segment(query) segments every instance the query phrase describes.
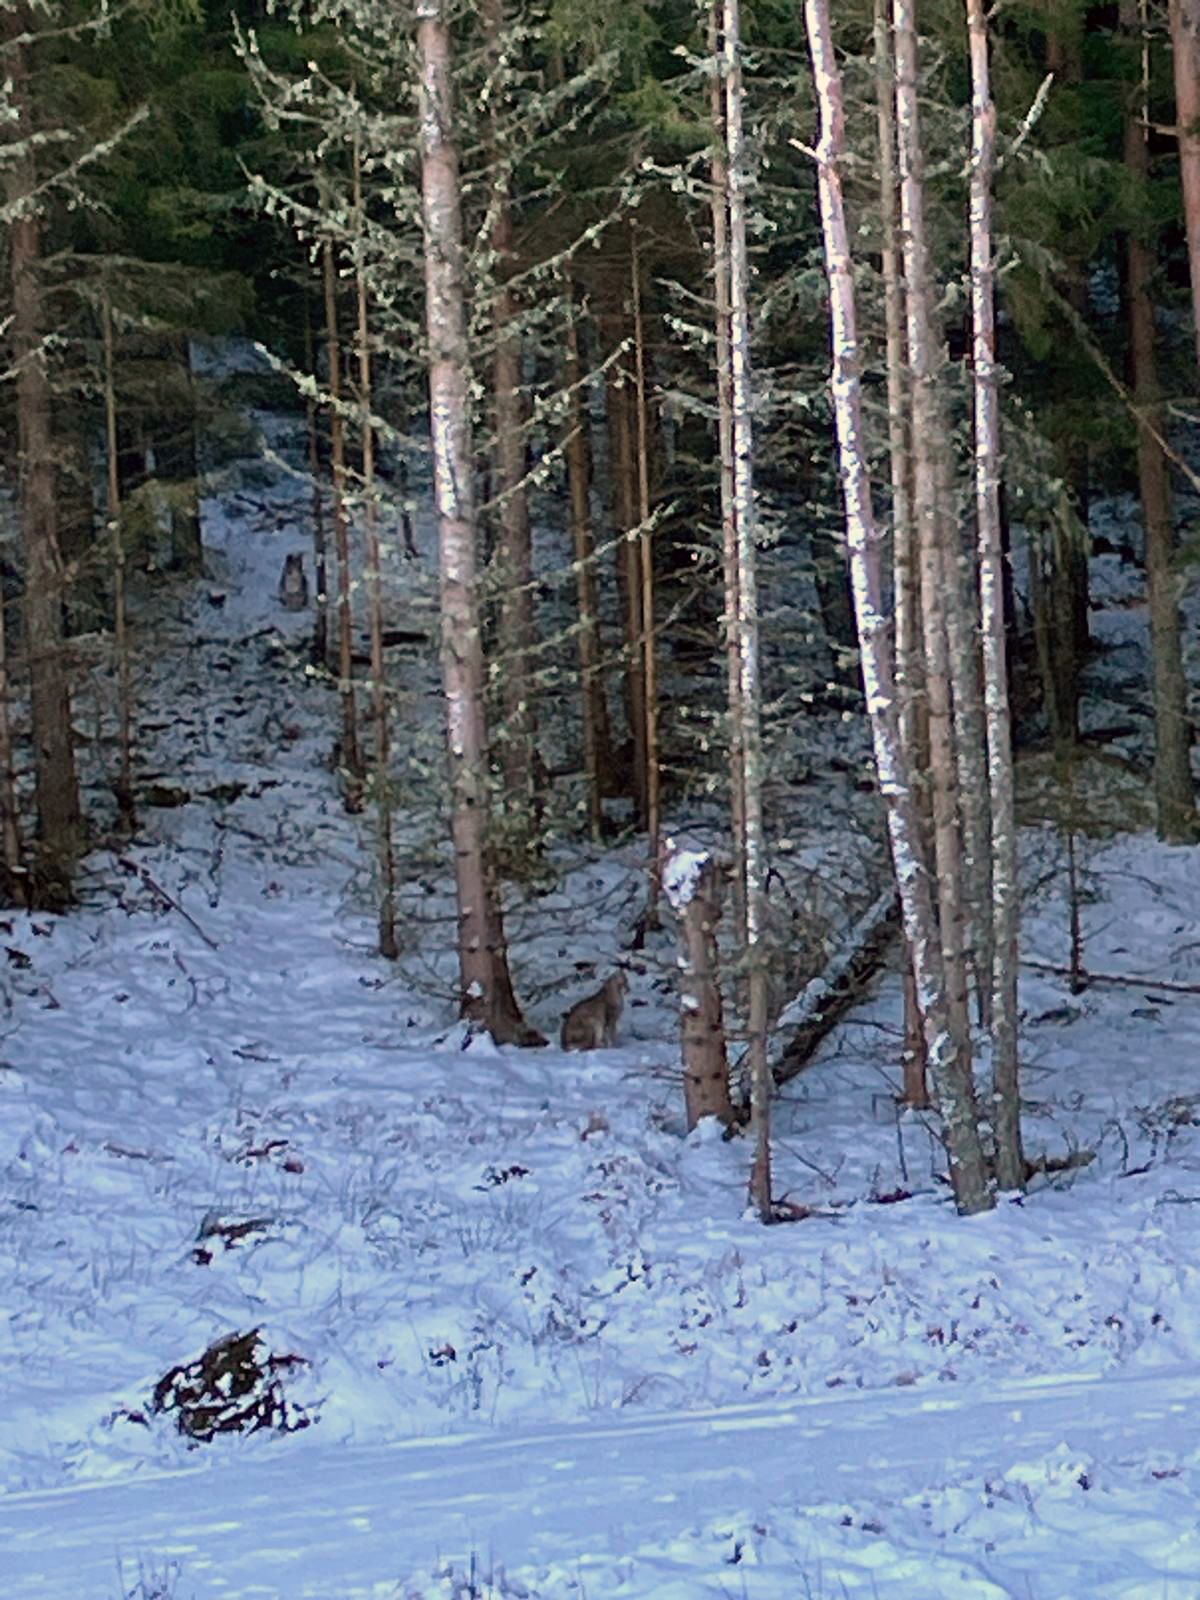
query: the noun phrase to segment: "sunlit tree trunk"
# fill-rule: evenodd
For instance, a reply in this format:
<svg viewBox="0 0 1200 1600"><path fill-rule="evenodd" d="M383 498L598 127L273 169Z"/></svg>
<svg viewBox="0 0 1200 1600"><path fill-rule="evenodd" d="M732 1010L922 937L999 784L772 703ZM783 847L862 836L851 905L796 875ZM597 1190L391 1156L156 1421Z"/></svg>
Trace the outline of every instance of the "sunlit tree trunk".
<svg viewBox="0 0 1200 1600"><path fill-rule="evenodd" d="M924 220L924 169L918 106L916 25L911 0L894 0L897 117L908 351L912 382L913 513L917 530L930 759L930 790L940 929L948 1006L956 1053L965 1064L970 1060L965 933L966 908L963 875L959 781L951 684L952 665L946 611L958 595L956 533L939 498L937 451L941 448L944 423L937 387L943 362L932 319L933 284Z"/></svg>
<svg viewBox="0 0 1200 1600"><path fill-rule="evenodd" d="M1177 127L1191 288L1193 318L1198 369L1200 365L1200 0L1169 0L1169 14L1174 73Z"/></svg>
<svg viewBox="0 0 1200 1600"><path fill-rule="evenodd" d="M943 1124L953 1189L960 1212L974 1213L994 1205L974 1108L969 1061L951 1024L942 951L908 762L902 745L885 606L880 540L874 519L866 461L853 273L839 167L845 148L842 86L833 46L827 0L805 0L805 14L822 123L817 155L820 202L829 288L833 363L832 387L863 676L880 790L883 798L906 935L911 950L925 1029L930 1072Z"/></svg>
<svg viewBox="0 0 1200 1600"><path fill-rule="evenodd" d="M767 1059L768 991L765 939L765 898L766 860L762 794L762 746L756 548L757 514L754 483L751 350L748 295L750 278L746 208L746 155L743 130L743 89L739 0L724 0L722 33L729 213L729 336L734 512L737 534L737 631L741 741L743 750L746 902L746 955L749 999L748 1056L755 1151L750 1184L751 1199L764 1222L772 1217L770 1126L771 1079Z"/></svg>
<svg viewBox="0 0 1200 1600"><path fill-rule="evenodd" d="M1145 558L1150 625L1155 735L1154 780L1158 835L1165 840L1178 843L1194 841L1197 827L1194 786L1190 766L1192 731L1187 708L1187 686L1182 657L1177 575L1174 570L1171 491L1168 463L1160 440L1164 421L1157 371L1153 293L1154 253L1136 222L1125 239L1133 388L1138 417L1137 464L1145 532ZM1148 124L1144 81L1139 96L1125 109L1125 163L1134 196L1143 195L1149 179ZM1137 0L1121 0L1121 24L1131 36L1138 30Z"/></svg>
<svg viewBox="0 0 1200 1600"><path fill-rule="evenodd" d="M416 0L422 202L432 451L440 560L443 671L458 912L462 1014L488 1028L497 1042L543 1042L524 1024L512 989L499 902L488 858L489 800L487 774L488 748L483 696L485 676L478 583L478 539L465 308L461 200L452 85L452 52L445 0Z"/></svg>
<svg viewBox="0 0 1200 1600"><path fill-rule="evenodd" d="M0 11L0 43L4 43L9 105L17 118L11 131L17 148L6 167L6 197L13 217L7 238L12 290L10 337L16 380L18 503L25 568L24 622L30 681L37 836L38 897L60 902L70 897L73 868L83 845L83 832L63 631L63 570L59 551L50 389L44 340L47 331L40 276L41 240L36 159L29 142L35 133L25 45L17 43L32 26L30 7L17 4Z"/></svg>
<svg viewBox="0 0 1200 1600"><path fill-rule="evenodd" d="M992 957L990 1023L992 1046L992 1112L996 1181L1001 1190L1023 1190L1026 1178L1020 1119L1017 1000L1019 891L1008 675L1000 494L1000 424L995 325L995 275L992 228L992 188L995 166L996 111L990 84L989 41L984 0L967 0L972 87L972 157L970 183L970 216L976 512L990 808Z"/></svg>
<svg viewBox="0 0 1200 1600"><path fill-rule="evenodd" d="M738 539L735 503L730 338L728 210L729 189L722 76L720 72L720 35L723 0L714 0L709 19L709 49L716 69L711 76L710 109L714 137L710 187L713 242L714 308L718 443L724 601L723 616L729 737L729 776L734 924L739 949L747 945L745 783L740 654L738 644Z"/></svg>
<svg viewBox="0 0 1200 1600"><path fill-rule="evenodd" d="M885 311L889 449L892 502L892 554L895 678L900 736L907 766L913 774L923 771L927 758L926 724L921 712L923 685L916 535L911 492L910 397L906 380L907 362L901 252L897 232L895 80L890 37L889 0L875 0L874 53L882 240L881 259ZM906 967L903 986L905 1015L903 1062L904 1103L917 1110L929 1106L923 1027L910 951L906 949Z"/></svg>
<svg viewBox="0 0 1200 1600"><path fill-rule="evenodd" d="M531 660L534 626L531 526L524 480L526 473L525 426L522 381L522 345L517 318L518 308L508 281L513 258L513 223L510 188L499 108L504 94L505 0L480 0L479 13L490 70L489 119L486 135L492 167L490 202L493 287L492 298L492 406L495 434L492 457L492 496L497 504L498 533L495 566L499 602L495 669L499 682L498 702L502 718L495 754L502 778L507 848L531 845L539 799L535 760L536 716Z"/></svg>

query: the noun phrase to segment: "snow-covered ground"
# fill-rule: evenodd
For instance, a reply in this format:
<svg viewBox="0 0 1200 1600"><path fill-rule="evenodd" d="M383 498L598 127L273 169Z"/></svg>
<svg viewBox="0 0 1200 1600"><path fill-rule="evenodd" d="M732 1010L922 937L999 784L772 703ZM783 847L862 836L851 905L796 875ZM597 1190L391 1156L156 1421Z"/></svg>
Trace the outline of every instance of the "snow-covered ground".
<svg viewBox="0 0 1200 1600"><path fill-rule="evenodd" d="M309 616L281 612L273 590L284 551L304 545L301 486L265 473L253 492L208 506L211 579L144 616L139 632L139 778L184 803L145 808L137 844L90 857L79 912L0 919L0 1593L15 1600L522 1597L883 1597L887 1600L1179 1600L1200 1595L1200 1248L1200 1080L1200 856L1131 835L1079 843L1087 968L1138 981L1067 993L1064 852L1050 826L1028 832L1024 1002L1028 1153L1097 1157L970 1222L953 1214L932 1129L896 1114L898 994L890 982L779 1097L775 1188L808 1215L768 1230L746 1213L746 1141L683 1133L668 935L630 955L621 942L642 904L640 844L562 859L562 878L514 897L509 920L517 985L544 1032L624 954L633 985L619 1048L586 1056L498 1049L458 1028L450 1001L453 921L439 831L416 804L404 814L403 958L394 969L373 955L369 820L345 816L330 763L337 699L302 670ZM290 1430L188 1442L155 1387L222 1337L258 1332ZM398 748L428 751L430 653L399 655ZM403 584L415 630L428 624L429 571L416 566ZM427 805L429 759L411 756L412 793Z"/></svg>

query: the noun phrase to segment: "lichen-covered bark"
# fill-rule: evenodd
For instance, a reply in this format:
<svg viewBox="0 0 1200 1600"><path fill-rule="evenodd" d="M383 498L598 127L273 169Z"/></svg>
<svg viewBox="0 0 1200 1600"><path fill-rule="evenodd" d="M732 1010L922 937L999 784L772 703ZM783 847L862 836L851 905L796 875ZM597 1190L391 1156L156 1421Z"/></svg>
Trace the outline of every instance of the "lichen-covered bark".
<svg viewBox="0 0 1200 1600"><path fill-rule="evenodd" d="M479 614L477 528L464 293L461 202L451 74L451 41L444 0L418 0L416 37L420 96L420 137L431 432L439 548L443 675L458 910L462 1014L485 1025L499 1043L529 1039L512 991L500 910L488 859L487 735L483 704L484 662Z"/></svg>
<svg viewBox="0 0 1200 1600"><path fill-rule="evenodd" d="M909 766L902 746L883 592L881 543L872 508L863 432L860 367L852 263L838 163L845 149L842 87L833 47L827 0L806 0L805 15L822 124L816 159L829 291L833 362L832 387L862 670L879 784L884 803L904 925L919 993L930 1072L943 1124L952 1185L959 1210L967 1214L994 1206L975 1115L969 1060L951 1023L944 963Z"/></svg>
<svg viewBox="0 0 1200 1600"><path fill-rule="evenodd" d="M996 114L990 83L989 43L984 0L967 0L972 89L972 157L970 187L970 215L976 515L990 808L992 954L990 1024L992 1044L992 1120L997 1184L1003 1191L1024 1189L1026 1177L1020 1122L1017 1001L1019 889L1008 676L1000 496L1000 414L995 352L995 284L991 214Z"/></svg>
<svg viewBox="0 0 1200 1600"><path fill-rule="evenodd" d="M746 210L746 158L743 128L741 49L739 0L725 0L723 15L723 58L729 211L729 338L732 460L737 559L737 643L743 779L746 903L746 955L749 993L748 1048L755 1155L751 1178L751 1197L764 1221L771 1218L770 1109L771 1081L767 1058L768 996L765 940L765 892L766 860L762 794L763 785L756 546L757 515L754 486L749 287L750 278Z"/></svg>
<svg viewBox="0 0 1200 1600"><path fill-rule="evenodd" d="M918 100L916 24L912 0L894 0L897 119L908 349L912 381L913 502L919 549L918 564L925 657L925 682L928 719L930 786L938 912L949 1018L957 1055L969 1072L970 1048L965 940L967 911L963 872L958 755L952 693L952 661L946 609L953 605L960 585L950 538L958 534L946 517L939 493L937 452L944 425L938 390L943 354L932 323L933 282L924 220L924 180Z"/></svg>

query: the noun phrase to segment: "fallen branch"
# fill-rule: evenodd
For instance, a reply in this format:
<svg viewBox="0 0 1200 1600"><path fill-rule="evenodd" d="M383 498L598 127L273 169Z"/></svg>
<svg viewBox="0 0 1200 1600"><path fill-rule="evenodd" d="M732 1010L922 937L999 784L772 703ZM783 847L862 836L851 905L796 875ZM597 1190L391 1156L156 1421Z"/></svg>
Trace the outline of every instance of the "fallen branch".
<svg viewBox="0 0 1200 1600"><path fill-rule="evenodd" d="M116 856L116 860L118 865L129 874L138 878L186 921L210 948L215 951L219 948L218 942L211 938L192 915L179 901L165 890L144 867L125 856Z"/></svg>
<svg viewBox="0 0 1200 1600"><path fill-rule="evenodd" d="M1068 966L1028 959L1023 961L1022 965L1034 970L1074 979L1084 988L1094 983L1139 989L1149 988L1173 993L1200 995L1200 985L1138 976L1084 971L1073 972Z"/></svg>
<svg viewBox="0 0 1200 1600"><path fill-rule="evenodd" d="M782 1010L771 1039L771 1063L776 1084L783 1084L803 1070L827 1035L859 1000L884 963L889 946L898 929L898 905L895 889L888 887L851 927L843 944L821 976L815 978Z"/></svg>

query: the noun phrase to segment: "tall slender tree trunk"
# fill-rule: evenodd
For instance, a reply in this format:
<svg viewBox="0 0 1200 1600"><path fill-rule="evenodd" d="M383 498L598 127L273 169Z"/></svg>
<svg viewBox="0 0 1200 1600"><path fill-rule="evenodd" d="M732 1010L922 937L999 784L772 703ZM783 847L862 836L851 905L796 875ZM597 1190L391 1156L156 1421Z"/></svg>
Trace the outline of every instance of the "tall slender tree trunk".
<svg viewBox="0 0 1200 1600"><path fill-rule="evenodd" d="M990 808L992 960L990 1022L992 1045L992 1120L997 1185L1003 1190L1023 1190L1026 1179L1020 1120L1017 999L1019 891L1008 675L1000 493L1001 445L995 323L995 274L992 227L992 188L995 166L996 109L991 93L988 32L984 0L967 0L972 87L972 157L970 183L970 212L976 512Z"/></svg>
<svg viewBox="0 0 1200 1600"><path fill-rule="evenodd" d="M650 890L645 918L647 927L656 925L660 878L660 770L658 685L655 620L655 590L652 529L650 519L650 468L646 382L645 337L639 252L636 227L631 230L631 300L634 331L637 505L640 534L637 544L637 567L641 596L641 643L644 719L646 822L650 868Z"/></svg>
<svg viewBox="0 0 1200 1600"><path fill-rule="evenodd" d="M1190 757L1192 731L1187 709L1187 687L1182 658L1177 576L1174 570L1171 491L1168 462L1159 440L1164 423L1156 360L1156 340L1152 286L1155 255L1136 224L1126 236L1126 252L1133 390L1138 415L1137 464L1145 532L1145 557L1151 642L1155 740L1154 779L1158 835L1168 842L1191 842L1196 838L1197 820ZM1138 99L1127 107L1125 124L1125 164L1135 195L1144 193L1149 178L1148 129L1144 82ZM1131 36L1138 30L1138 0L1121 0L1121 24Z"/></svg>
<svg viewBox="0 0 1200 1600"><path fill-rule="evenodd" d="M894 0L897 118L908 348L912 383L913 508L918 537L920 594L925 651L925 679L930 751L930 787L938 897L938 912L949 1014L956 1054L963 1064L971 1061L965 940L966 900L963 879L959 778L953 712L950 645L945 610L957 598L957 551L948 547L954 535L939 494L937 454L944 426L938 394L943 355L932 321L933 284L924 219L924 170L918 107L916 26L912 0Z"/></svg>
<svg viewBox="0 0 1200 1600"><path fill-rule="evenodd" d="M725 147L724 84L718 69L711 76L710 107L713 135L710 188L712 219L717 418L724 602L723 611L729 739L729 775L734 925L739 949L747 947L745 788L740 655L738 645L738 578L739 564L734 475L732 373L730 354L730 311L728 213L729 183ZM709 52L720 69L722 0L713 0L709 21Z"/></svg>
<svg viewBox="0 0 1200 1600"><path fill-rule="evenodd" d="M440 561L443 671L458 912L461 1004L464 1015L488 1028L497 1042L544 1043L524 1024L512 988L500 906L489 859L488 743L484 705L485 675L479 593L477 508L475 497L465 302L460 181L452 82L452 49L445 0L416 0L416 48L419 77L419 116L431 431Z"/></svg>
<svg viewBox="0 0 1200 1600"><path fill-rule="evenodd" d="M350 540L345 449L345 425L341 409L341 356L337 314L335 262L332 242L324 241L322 255L328 373L333 522L338 570L338 676L342 715L340 763L343 774L345 808L354 813L362 808L364 770L359 743L356 693L353 668L353 578L350 566Z"/></svg>
<svg viewBox="0 0 1200 1600"><path fill-rule="evenodd" d="M532 663L534 620L531 526L525 486L526 463L521 344L515 297L508 282L513 256L513 224L509 176L498 107L504 95L505 0L480 0L479 13L492 76L487 137L492 168L490 204L494 286L492 297L492 397L495 434L491 494L498 503L498 539L495 565L499 605L496 643L500 709L503 721L495 752L503 780L505 832L509 847L530 848L540 798L536 772L536 717Z"/></svg>
<svg viewBox="0 0 1200 1600"><path fill-rule="evenodd" d="M15 5L0 13L10 104L16 114L15 139L27 147L7 164L6 195L16 213L9 230L9 259L12 287L10 334L16 379L18 500L25 565L24 627L30 677L37 832L37 871L39 894L57 903L70 898L73 870L81 849L83 832L63 631L63 567L59 553L50 385L46 365L44 312L40 279L41 237L35 156L27 145L34 133L26 48L16 43L32 25L28 6Z"/></svg>
<svg viewBox="0 0 1200 1600"><path fill-rule="evenodd" d="M576 311L568 283L564 351L564 381L568 402L568 432L564 448L569 489L578 614L578 644L582 706L582 741L588 788L588 817L592 838L598 842L603 836L603 798L606 774L612 766L611 738L601 662L594 538L590 504L590 453Z"/></svg>
<svg viewBox="0 0 1200 1600"><path fill-rule="evenodd" d="M724 0L722 35L729 212L729 337L734 507L738 556L737 621L741 739L743 753L748 990L748 1055L755 1150L750 1182L750 1196L764 1222L772 1218L770 1123L771 1078L767 1061L768 985L765 916L766 857L762 791L763 779L756 548L757 516L753 468L752 379L749 312L749 266L746 207L746 155L743 128L743 89L739 0Z"/></svg>
<svg viewBox="0 0 1200 1600"><path fill-rule="evenodd" d="M107 512L112 564L113 598L113 640L118 696L118 776L113 784L121 827L130 835L137 829L137 819L132 777L133 707L131 663L127 627L126 566L120 485L113 318L110 301L106 290L101 305L107 477Z"/></svg>
<svg viewBox="0 0 1200 1600"><path fill-rule="evenodd" d="M827 0L805 0L805 15L821 116L821 131L817 154L820 202L829 288L833 366L832 386L862 669L880 789L885 806L904 923L918 986L931 1074L944 1129L953 1188L959 1211L972 1214L994 1206L975 1113L969 1062L951 1025L942 952L909 764L901 741L882 575L882 555L872 507L863 430L860 364L851 258L839 167L845 148L842 88L834 50Z"/></svg>
<svg viewBox="0 0 1200 1600"><path fill-rule="evenodd" d="M897 229L895 80L890 35L889 0L875 0L874 49L882 240L881 257L885 312L889 450L892 499L892 558L894 621L894 664L900 738L909 770L916 775L927 766L927 726L922 714L923 684L917 545L911 496L912 458L909 424L912 404L906 380L907 358L901 252ZM923 1027L910 951L907 947L904 992L905 1020L903 1059L904 1104L916 1109L929 1107Z"/></svg>
<svg viewBox="0 0 1200 1600"><path fill-rule="evenodd" d="M1200 364L1200 0L1168 0L1175 87L1176 117L1191 288L1192 308L1198 368Z"/></svg>
<svg viewBox="0 0 1200 1600"><path fill-rule="evenodd" d="M384 618L381 545L378 522L375 459L375 432L372 414L373 382L366 270L362 254L365 242L365 220L359 143L356 133L351 156L357 249L355 263L362 489L375 746L372 787L376 821L380 892L378 926L380 955L395 960L399 953L396 931L396 874L390 758L390 703L383 648Z"/></svg>
<svg viewBox="0 0 1200 1600"><path fill-rule="evenodd" d="M624 534L617 552L618 579L623 601L626 664L625 681L625 706L632 750L633 794L640 822L645 826L648 816L647 791L646 705L644 666L641 570L636 537L628 537L637 525L631 386L623 358L609 367L607 401L610 447L610 472L614 520L618 534ZM617 322L617 339L622 338L623 320Z"/></svg>
<svg viewBox="0 0 1200 1600"><path fill-rule="evenodd" d="M329 665L329 608L327 538L324 492L320 461L319 412L315 396L309 395L306 400L306 422L307 454L311 491L311 507L314 571L314 620L311 653L312 665L326 670ZM306 294L305 305L305 354L308 371L316 378L316 365L311 321Z"/></svg>

